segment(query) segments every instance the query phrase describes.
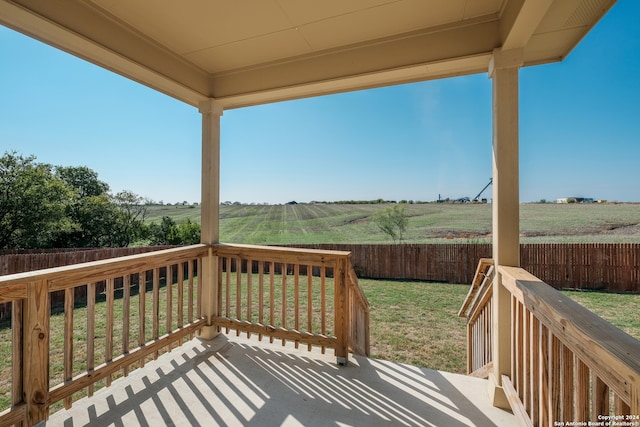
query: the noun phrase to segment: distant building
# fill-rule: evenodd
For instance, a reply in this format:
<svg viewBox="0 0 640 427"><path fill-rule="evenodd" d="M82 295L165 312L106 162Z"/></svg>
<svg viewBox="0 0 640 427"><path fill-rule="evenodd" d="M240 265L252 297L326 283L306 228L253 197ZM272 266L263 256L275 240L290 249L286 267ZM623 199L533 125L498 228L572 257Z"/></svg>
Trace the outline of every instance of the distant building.
<svg viewBox="0 0 640 427"><path fill-rule="evenodd" d="M593 203L595 202L593 198L575 197L569 197L565 198L558 198L555 202L559 204L580 203Z"/></svg>

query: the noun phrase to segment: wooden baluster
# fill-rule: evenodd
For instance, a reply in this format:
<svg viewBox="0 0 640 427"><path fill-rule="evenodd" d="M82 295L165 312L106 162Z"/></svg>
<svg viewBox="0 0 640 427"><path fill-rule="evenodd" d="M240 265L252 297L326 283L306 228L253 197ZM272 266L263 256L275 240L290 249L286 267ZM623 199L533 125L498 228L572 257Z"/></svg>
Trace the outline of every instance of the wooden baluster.
<svg viewBox="0 0 640 427"><path fill-rule="evenodd" d="M522 304L512 295L512 338L513 342L512 349L512 383L517 392L520 399L522 399L523 391L523 369L522 365L523 357L523 347Z"/></svg>
<svg viewBox="0 0 640 427"><path fill-rule="evenodd" d="M264 262L260 260L258 264L259 276L259 281L258 285L259 289L258 298L259 299L258 304L258 321L262 326L264 323ZM261 342L262 338L262 334L258 334L258 338Z"/></svg>
<svg viewBox="0 0 640 427"><path fill-rule="evenodd" d="M153 339L156 340L159 338L159 327L160 323L159 319L160 307L160 268L154 268L153 273L153 309L152 307L153 315L153 323L152 327ZM156 351L154 353L154 360L158 358L160 352Z"/></svg>
<svg viewBox="0 0 640 427"><path fill-rule="evenodd" d="M271 261L270 266L270 279L269 298L270 320L270 325L273 326L274 324L274 315L275 293L274 295L275 287L275 263ZM270 343L273 343L273 336L270 336Z"/></svg>
<svg viewBox="0 0 640 427"><path fill-rule="evenodd" d="M113 360L113 350L114 328L114 279L109 277L106 281L106 322L105 345L105 362L109 362ZM108 375L106 379L106 385L110 386L112 382L112 375Z"/></svg>
<svg viewBox="0 0 640 427"><path fill-rule="evenodd" d="M184 262L179 262L177 268L178 281L177 284L177 328L180 329L183 327L184 323ZM184 343L183 338L178 339L178 346L180 346Z"/></svg>
<svg viewBox="0 0 640 427"><path fill-rule="evenodd" d="M224 290L222 276L223 278L223 269L224 261L222 257L218 257L218 278L217 297L216 295L217 303L217 313L220 317L223 312L223 288ZM221 326L216 327L216 330L219 334L221 331ZM199 288L200 290L203 288Z"/></svg>
<svg viewBox="0 0 640 427"><path fill-rule="evenodd" d="M247 320L253 324L252 301L252 295L253 291L252 286L252 272L253 260L248 258L247 263ZM248 330L247 333L247 338L250 338L251 334Z"/></svg>
<svg viewBox="0 0 640 427"><path fill-rule="evenodd" d="M334 266L334 306L335 316L334 327L337 340L336 350L337 363L345 366L348 362L348 327L349 323L348 312L348 307L346 283L346 259L339 259L335 268Z"/></svg>
<svg viewBox="0 0 640 427"><path fill-rule="evenodd" d="M242 317L241 311L242 283L242 260L236 257L236 315L236 319L240 320ZM239 329L236 329L236 336L240 335Z"/></svg>
<svg viewBox="0 0 640 427"><path fill-rule="evenodd" d="M550 332L549 345L549 387L549 400L550 422L550 426L555 421L559 420L561 411L560 400L560 390L561 366L560 347L561 345L557 337Z"/></svg>
<svg viewBox="0 0 640 427"><path fill-rule="evenodd" d="M562 406L562 418L557 420L560 421L568 422L573 420L574 394L573 392L575 384L574 379L574 356L570 349L563 345L562 346L562 391L560 399Z"/></svg>
<svg viewBox="0 0 640 427"><path fill-rule="evenodd" d="M522 381L520 392L520 397L526 412L529 413L530 409L529 386L531 381L530 364L530 359L531 353L529 337L530 332L529 321L530 323L529 310L522 304L520 304L522 312L522 357L521 361Z"/></svg>
<svg viewBox="0 0 640 427"><path fill-rule="evenodd" d="M631 415L631 410L630 406L623 401L617 394L615 394L614 399L614 405L615 415Z"/></svg>
<svg viewBox="0 0 640 427"><path fill-rule="evenodd" d="M283 263L281 272L282 280L282 284L281 297L282 301L281 314L281 326L286 329L287 327L287 269L288 265L285 263ZM286 346L286 341L283 337L282 341L282 346Z"/></svg>
<svg viewBox="0 0 640 427"><path fill-rule="evenodd" d="M300 297L299 293L300 293L299 285L300 265L296 263L294 266L294 327L296 331L300 330L299 322L300 312L299 308L300 308ZM297 349L299 346L299 342L297 339L295 342L295 348Z"/></svg>
<svg viewBox="0 0 640 427"><path fill-rule="evenodd" d="M538 372L539 376L538 384L539 386L538 391L539 395L538 399L539 405L539 414L538 418L540 426L549 425L553 425L553 421L550 413L551 399L549 391L549 371L550 367L548 363L549 351L548 353L550 335L548 329L539 321L538 350L538 354L539 368Z"/></svg>
<svg viewBox="0 0 640 427"><path fill-rule="evenodd" d="M590 405L589 401L590 387L590 376L589 369L586 364L576 357L575 370L575 377L576 381L575 390L575 401L573 418L574 420L589 421L589 409Z"/></svg>
<svg viewBox="0 0 640 427"><path fill-rule="evenodd" d="M313 266L309 265L307 267L307 332L313 332L313 270ZM312 351L312 345L308 343L308 351Z"/></svg>
<svg viewBox="0 0 640 427"><path fill-rule="evenodd" d="M201 278L203 277L202 270L202 259L200 256L197 260L197 285L196 308L196 317L201 320L202 316L202 312L201 301L203 300L202 291L202 282ZM221 268L218 268L218 275L220 275ZM218 304L218 311L220 306ZM217 282L220 283L220 280Z"/></svg>
<svg viewBox="0 0 640 427"><path fill-rule="evenodd" d="M22 385L23 377L23 360L24 356L23 347L24 342L23 337L23 310L24 304L23 300L16 300L12 302L11 320L12 340L12 381L11 385L12 399L12 405L17 405L23 401L23 389Z"/></svg>
<svg viewBox="0 0 640 427"><path fill-rule="evenodd" d="M631 397L630 395L631 401L629 406L630 408L630 414L635 415L640 415L640 385L636 384L631 390Z"/></svg>
<svg viewBox="0 0 640 427"><path fill-rule="evenodd" d="M231 258L226 256L225 261L225 265L226 269L225 274L225 317L230 319L230 293L231 271ZM229 329L230 328L226 327L225 332L227 334L229 333Z"/></svg>
<svg viewBox="0 0 640 427"><path fill-rule="evenodd" d="M320 285L321 311L321 334L326 336L326 267L322 266L320 271L321 287ZM324 354L326 350L325 346L322 346L321 349L322 354Z"/></svg>
<svg viewBox="0 0 640 427"><path fill-rule="evenodd" d="M138 297L139 313L138 344L140 348L145 345L146 339L145 334L146 336L146 271L142 271L138 273ZM143 367L145 363L145 358L141 358L139 362L139 367Z"/></svg>
<svg viewBox="0 0 640 427"><path fill-rule="evenodd" d="M540 425L540 397L539 390L541 389L540 376L540 353L538 349L540 341L540 324L538 319L529 311L530 323L529 325L530 329L529 339L530 343L529 348L531 353L530 362L531 381L529 391L530 401L530 407L529 414L533 424L536 425Z"/></svg>
<svg viewBox="0 0 640 427"><path fill-rule="evenodd" d="M167 293L166 300L166 333L171 334L173 330L173 265L167 265L166 292ZM167 346L167 350L171 351L172 347L172 343Z"/></svg>
<svg viewBox="0 0 640 427"><path fill-rule="evenodd" d="M129 354L130 317L130 274L123 275L123 320L122 343L122 354ZM123 372L126 377L129 372L129 366L127 365L123 367Z"/></svg>
<svg viewBox="0 0 640 427"><path fill-rule="evenodd" d="M467 374L471 374L473 367L473 360L475 348L475 345L473 337L474 330L473 329L473 324L469 321L466 326L467 338Z"/></svg>
<svg viewBox="0 0 640 427"><path fill-rule="evenodd" d="M487 363L493 360L493 337L492 318L493 308L492 310L493 303L492 299L489 299L485 311L485 317L486 327L485 340L484 345L486 349L486 355L485 362Z"/></svg>
<svg viewBox="0 0 640 427"><path fill-rule="evenodd" d="M194 320L194 312L193 308L194 298L194 260L189 260L187 266L187 270L188 280L187 284L188 288L187 305L187 321L190 325ZM192 340L194 336L192 332L189 336L189 339Z"/></svg>
<svg viewBox="0 0 640 427"><path fill-rule="evenodd" d="M87 345L86 366L87 372L93 371L95 364L95 347L94 343L95 337L95 301L96 293L95 282L87 283ZM93 396L94 388L94 384L93 382L88 385L88 395L89 397Z"/></svg>
<svg viewBox="0 0 640 427"><path fill-rule="evenodd" d="M70 381L73 376L73 362L74 354L73 350L74 332L74 298L75 288L67 288L64 292L64 375L64 381ZM72 407L72 397L70 396L64 399L64 406L66 410Z"/></svg>
<svg viewBox="0 0 640 427"><path fill-rule="evenodd" d="M609 415L609 387L592 371L592 420L598 420L598 415Z"/></svg>

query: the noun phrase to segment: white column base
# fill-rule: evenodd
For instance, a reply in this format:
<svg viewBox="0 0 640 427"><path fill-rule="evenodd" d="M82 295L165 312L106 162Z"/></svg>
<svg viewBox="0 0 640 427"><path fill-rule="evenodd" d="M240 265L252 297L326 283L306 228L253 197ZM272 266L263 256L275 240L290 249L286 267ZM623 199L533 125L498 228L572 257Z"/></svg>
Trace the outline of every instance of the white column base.
<svg viewBox="0 0 640 427"><path fill-rule="evenodd" d="M211 340L221 334L217 331L217 327L215 326L204 326L199 330L197 334L198 338L205 340Z"/></svg>

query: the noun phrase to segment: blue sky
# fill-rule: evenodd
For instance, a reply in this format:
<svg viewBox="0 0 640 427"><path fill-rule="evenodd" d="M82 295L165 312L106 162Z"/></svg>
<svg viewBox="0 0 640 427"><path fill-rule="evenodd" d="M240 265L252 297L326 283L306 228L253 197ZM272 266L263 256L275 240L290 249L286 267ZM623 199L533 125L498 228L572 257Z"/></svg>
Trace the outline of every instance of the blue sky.
<svg viewBox="0 0 640 427"><path fill-rule="evenodd" d="M473 197L485 186L491 175L491 80L485 74L425 82L226 111L222 119L221 201L284 203L289 201L386 199L427 201L442 198ZM115 192L126 189L159 202L200 201L200 116L196 109L0 26L0 155L13 149L24 155L34 154L39 161L58 165L91 167ZM521 202L576 196L622 201L640 201L640 25L640 2L633 0L620 0L563 63L524 68L520 73Z"/></svg>

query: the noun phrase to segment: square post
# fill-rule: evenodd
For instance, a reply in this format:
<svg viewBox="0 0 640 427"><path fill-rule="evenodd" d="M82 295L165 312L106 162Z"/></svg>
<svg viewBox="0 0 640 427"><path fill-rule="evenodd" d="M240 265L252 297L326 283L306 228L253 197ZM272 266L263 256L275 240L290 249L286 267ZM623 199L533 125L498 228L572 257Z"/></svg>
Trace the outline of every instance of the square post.
<svg viewBox="0 0 640 427"><path fill-rule="evenodd" d="M519 174L518 79L519 69L523 62L523 49L515 49L507 51L496 49L489 64L489 76L492 80L493 108L493 198L492 202L493 232L493 257L495 266L520 266L519 239ZM490 398L494 406L505 408L510 407L502 386L501 375L511 376L511 333L510 317L511 295L502 285L502 277L497 269L493 289L492 319L493 333L493 371L489 378L489 390Z"/></svg>
<svg viewBox="0 0 640 427"><path fill-rule="evenodd" d="M213 339L218 333L212 322L212 318L218 314L217 298L218 288L218 259L213 254L212 245L219 243L219 209L220 203L219 199L220 173L220 120L224 110L213 98L200 103L199 110L202 115L202 161L201 202L201 243L209 245L208 256L202 260L202 270L198 279L202 281L202 295L200 295L201 312L208 324L199 331L199 336L204 339Z"/></svg>
<svg viewBox="0 0 640 427"><path fill-rule="evenodd" d="M49 294L45 280L27 283L27 297L24 309L23 334L23 372L22 387L26 409L26 417L25 424L29 426L34 425L46 420L48 413L49 374L49 350L50 330L49 323L50 311Z"/></svg>
<svg viewBox="0 0 640 427"><path fill-rule="evenodd" d="M339 258L336 264L334 274L334 296L335 324L335 332L337 340L336 353L337 361L338 365L347 365L348 361L349 333L349 307L346 271L347 262L346 258Z"/></svg>

